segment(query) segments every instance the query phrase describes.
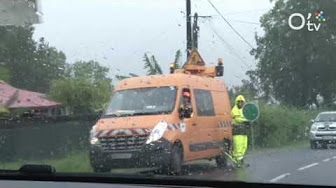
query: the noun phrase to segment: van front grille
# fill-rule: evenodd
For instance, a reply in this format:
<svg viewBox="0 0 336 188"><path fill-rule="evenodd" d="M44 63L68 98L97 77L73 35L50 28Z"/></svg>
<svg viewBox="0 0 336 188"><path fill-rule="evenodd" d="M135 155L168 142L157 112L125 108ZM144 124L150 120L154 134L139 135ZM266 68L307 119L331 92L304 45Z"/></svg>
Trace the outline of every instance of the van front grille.
<svg viewBox="0 0 336 188"><path fill-rule="evenodd" d="M336 131L336 127L320 127L319 126L318 131Z"/></svg>
<svg viewBox="0 0 336 188"><path fill-rule="evenodd" d="M316 137L321 137L330 136L335 137L336 135L336 134L329 133L327 134L316 134Z"/></svg>
<svg viewBox="0 0 336 188"><path fill-rule="evenodd" d="M125 150L139 150L145 143L147 139L148 135L139 135L137 136L121 136L107 137L103 137L99 138L100 143L104 151L108 151Z"/></svg>

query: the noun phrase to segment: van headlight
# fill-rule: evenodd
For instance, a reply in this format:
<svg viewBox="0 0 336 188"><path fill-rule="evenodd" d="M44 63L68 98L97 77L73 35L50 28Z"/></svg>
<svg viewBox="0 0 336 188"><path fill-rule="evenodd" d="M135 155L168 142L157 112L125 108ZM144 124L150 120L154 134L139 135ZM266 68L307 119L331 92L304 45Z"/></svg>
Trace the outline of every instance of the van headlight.
<svg viewBox="0 0 336 188"><path fill-rule="evenodd" d="M316 131L317 129L317 125L316 124L312 124L311 129L311 131Z"/></svg>
<svg viewBox="0 0 336 188"><path fill-rule="evenodd" d="M93 126L90 132L90 141L91 145L99 144L99 139L95 136L97 136L96 128L97 127Z"/></svg>
<svg viewBox="0 0 336 188"><path fill-rule="evenodd" d="M160 139L164 134L167 129L168 125L167 122L162 121L158 123L151 132L146 142L146 144L148 144L152 142L154 142Z"/></svg>
<svg viewBox="0 0 336 188"><path fill-rule="evenodd" d="M90 139L91 146L92 145L99 144L99 139L96 137L94 137Z"/></svg>

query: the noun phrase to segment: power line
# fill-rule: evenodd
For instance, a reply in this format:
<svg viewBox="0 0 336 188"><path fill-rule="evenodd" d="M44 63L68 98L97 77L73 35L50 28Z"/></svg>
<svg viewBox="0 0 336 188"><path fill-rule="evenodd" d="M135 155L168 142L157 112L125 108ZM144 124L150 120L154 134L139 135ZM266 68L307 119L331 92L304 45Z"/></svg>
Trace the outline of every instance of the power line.
<svg viewBox="0 0 336 188"><path fill-rule="evenodd" d="M251 21L239 20L233 19L235 20L229 19L228 20L232 21L230 22L235 22L247 24L256 25L260 26L260 23ZM209 17L219 17L219 15L214 15L216 16L212 15Z"/></svg>
<svg viewBox="0 0 336 188"><path fill-rule="evenodd" d="M215 6L210 0L208 0L208 1L214 9L222 18L235 33L246 43L249 47L253 49L253 47L240 33L236 30L234 28L230 23L230 22L225 19L224 17Z"/></svg>
<svg viewBox="0 0 336 188"><path fill-rule="evenodd" d="M207 28L210 28L212 31L220 40L227 48L235 57L236 55L236 58L240 60L248 69L252 69L252 66L247 63L234 49L230 44L226 42L224 38L219 34L211 23L210 22Z"/></svg>
<svg viewBox="0 0 336 188"><path fill-rule="evenodd" d="M263 10L263 12L271 9L267 8L261 8L263 9L258 9L246 10L235 12L231 12L227 13L227 15L231 15L244 14L249 13L262 12Z"/></svg>
<svg viewBox="0 0 336 188"><path fill-rule="evenodd" d="M236 22L243 23L256 25L260 25L260 24L256 22L252 22L239 20L232 20L230 21Z"/></svg>

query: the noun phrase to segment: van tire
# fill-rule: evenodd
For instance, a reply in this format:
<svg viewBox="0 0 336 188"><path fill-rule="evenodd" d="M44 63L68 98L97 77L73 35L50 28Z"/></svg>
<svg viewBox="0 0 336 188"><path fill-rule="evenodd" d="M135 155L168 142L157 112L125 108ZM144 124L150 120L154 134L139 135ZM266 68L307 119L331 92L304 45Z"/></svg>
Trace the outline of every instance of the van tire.
<svg viewBox="0 0 336 188"><path fill-rule="evenodd" d="M215 157L215 159L216 163L219 168L223 168L227 167L227 161L228 163L227 156L223 153L221 153L221 155ZM231 144L229 140L225 139L224 139L221 145L221 148L225 150L225 151L229 151L231 146Z"/></svg>
<svg viewBox="0 0 336 188"><path fill-rule="evenodd" d="M327 142L322 142L322 144L321 145L323 149L329 149L328 144Z"/></svg>
<svg viewBox="0 0 336 188"><path fill-rule="evenodd" d="M90 163L92 168L94 172L110 172L112 168L112 167L106 159L106 156L104 155L100 152L94 151L95 150L90 150Z"/></svg>
<svg viewBox="0 0 336 188"><path fill-rule="evenodd" d="M317 142L315 141L310 141L310 145L311 149L317 149L318 145L317 147Z"/></svg>
<svg viewBox="0 0 336 188"><path fill-rule="evenodd" d="M100 172L104 173L112 171L111 170L111 169L110 165L105 165L107 164L104 165L100 164L102 165L97 165L93 166L94 173L95 172Z"/></svg>
<svg viewBox="0 0 336 188"><path fill-rule="evenodd" d="M168 173L174 175L179 175L181 172L183 160L183 152L181 144L178 143L173 145L171 152L170 161L168 168Z"/></svg>
<svg viewBox="0 0 336 188"><path fill-rule="evenodd" d="M219 156L218 156L215 158L217 166L220 168L224 168L227 167L227 159L225 155L221 155Z"/></svg>

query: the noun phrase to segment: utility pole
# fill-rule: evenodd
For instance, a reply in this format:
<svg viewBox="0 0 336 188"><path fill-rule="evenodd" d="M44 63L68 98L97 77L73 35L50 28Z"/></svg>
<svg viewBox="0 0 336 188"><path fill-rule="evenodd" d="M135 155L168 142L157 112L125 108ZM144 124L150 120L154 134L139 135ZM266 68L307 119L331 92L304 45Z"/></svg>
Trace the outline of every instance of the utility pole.
<svg viewBox="0 0 336 188"><path fill-rule="evenodd" d="M191 16L191 0L186 0L186 20L187 24L186 25L187 29L186 27L187 49L187 61L190 55L190 51L198 48L198 36L200 28L199 29L198 23L198 19L201 18L211 18L211 16L200 16L196 13L195 12L194 16ZM191 17L194 17L193 18L193 26L191 23Z"/></svg>
<svg viewBox="0 0 336 188"><path fill-rule="evenodd" d="M193 32L192 41L192 49L197 49L198 47L198 35L199 31L198 20L198 14L196 13L195 12L194 17L192 31Z"/></svg>
<svg viewBox="0 0 336 188"><path fill-rule="evenodd" d="M186 0L186 23L187 21L186 28L187 26L186 30L187 34L186 32L187 38L187 58L188 60L190 53L191 48L192 50L192 34L191 29L192 31L191 24L191 0Z"/></svg>

